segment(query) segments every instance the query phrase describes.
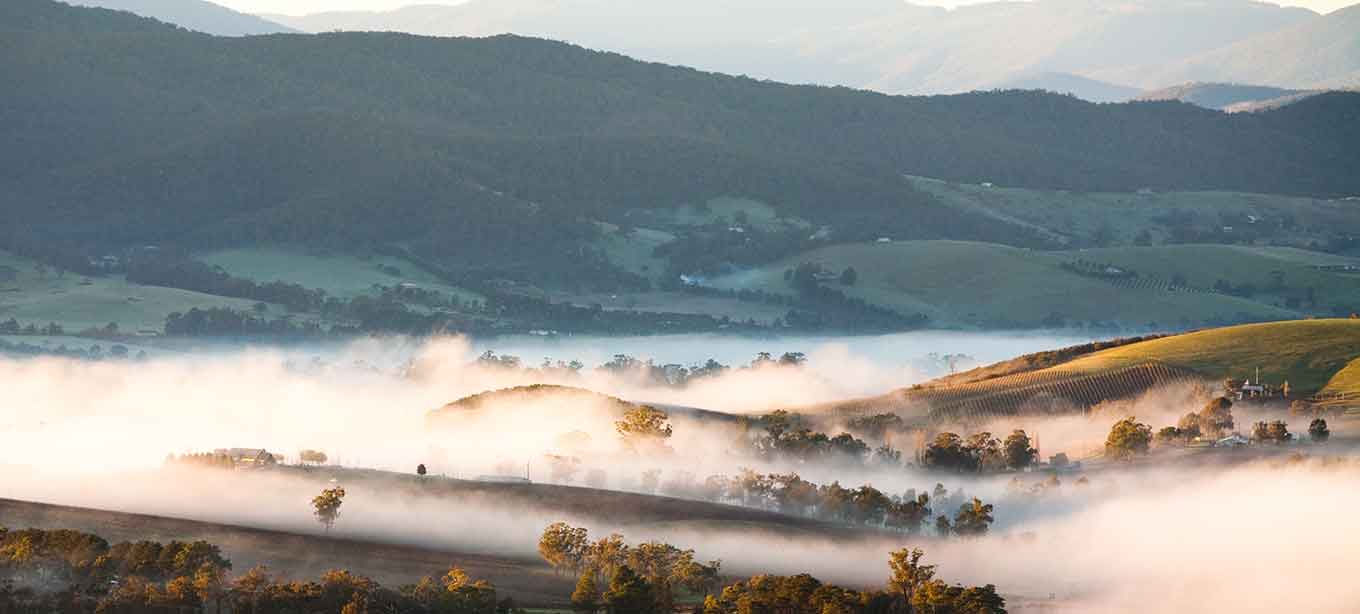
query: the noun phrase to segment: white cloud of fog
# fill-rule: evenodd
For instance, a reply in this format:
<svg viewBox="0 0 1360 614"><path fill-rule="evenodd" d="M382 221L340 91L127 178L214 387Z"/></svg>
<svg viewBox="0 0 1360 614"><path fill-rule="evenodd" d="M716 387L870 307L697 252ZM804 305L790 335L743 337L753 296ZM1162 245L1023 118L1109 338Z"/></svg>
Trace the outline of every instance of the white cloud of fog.
<svg viewBox="0 0 1360 614"><path fill-rule="evenodd" d="M425 429L426 411L468 394L534 381L528 375L469 367L479 349L454 339L426 345L372 339L328 350L326 365L310 366L310 352L256 349L128 362L93 363L64 360L0 361L0 451L0 496L298 531L319 532L306 503L317 483L294 477L208 472L186 477L158 469L166 453L259 445L291 455L301 448L321 448L345 463L409 472L417 462L467 477L542 454L568 429L592 433L592 462L609 468L616 487L649 467L663 468L662 482L678 473L732 473L743 459L729 455L733 433L675 418L674 458L631 462L618 455L611 416L599 408L551 401L503 405L442 432ZM1195 465L1177 469L1095 469L1090 487L1078 488L1068 476L1057 492L1037 498L1007 492L1008 477L961 480L904 471L880 473L823 467L801 467L806 478L855 485L868 480L890 494L943 482L997 504L995 535L975 541L918 540L949 581L995 583L1019 602L1055 593L1060 604L1078 611L1345 611L1360 594L1343 576L1360 563L1360 522L1345 512L1360 503L1360 475L1354 467ZM339 536L532 557L538 532L562 513L494 498L454 500L404 495L367 484L350 485ZM633 526L592 518L564 518L590 527L595 535L621 529L631 540L664 539L725 561L732 573L809 572L830 581L875 585L884 580L886 552L913 542L907 539L831 540L806 534L780 535L679 522ZM585 387L630 398L653 395L678 404L757 412L770 399L812 400L880 386L910 372L903 356L887 363L855 342L797 346L813 355L809 372L748 371L686 391L662 392L595 373L586 375ZM1158 427L1199 406L1203 392L1184 385L1150 394L1096 417L1015 418L986 425L998 435L1020 427L1042 435L1045 454L1099 445L1113 420L1129 412ZM396 375L397 367L413 357L427 367L413 379ZM1239 429L1259 417L1238 408Z"/></svg>
<svg viewBox="0 0 1360 614"><path fill-rule="evenodd" d="M1091 487L1064 486L1056 493L1034 501L1027 517L982 539L942 541L928 538L836 538L799 531L777 533L747 526L736 528L682 522L639 525L570 517L524 504L486 499L444 499L404 495L352 484L335 536L518 557L534 557L536 537L546 523L564 519L590 528L594 537L620 530L632 542L659 539L695 549L702 558L720 558L729 574L809 572L823 580L870 587L885 581L887 552L900 547L921 546L948 582L995 583L1011 601L1012 612L1035 611L1041 603L1060 611L1139 612L1346 612L1360 596L1360 588L1346 578L1360 561L1360 519L1346 511L1360 504L1360 476L1354 464L1329 467L1307 462L1285 467L1258 463L1229 469L1185 467L1177 470L1109 471L1093 475ZM187 476L132 472L118 476L115 485L97 478L5 469L7 496L98 506L316 534L321 530L311 518L303 495L316 485L296 479L214 471Z"/></svg>
<svg viewBox="0 0 1360 614"><path fill-rule="evenodd" d="M484 471L496 462L541 454L558 435L571 430L587 430L601 442L613 438L612 417L590 407L522 407L513 415L498 415L455 434L432 434L423 427L426 413L460 397L495 389L538 383L568 384L632 400L750 413L876 393L924 379L912 361L932 351L968 352L988 359L1071 342L1065 337L920 334L916 335L846 339L804 338L758 341L721 341L717 338L640 338L618 342L619 351L666 361L692 362L709 355L731 362L750 359L758 350L809 352L808 368L743 370L681 389L648 386L589 368L579 378L549 377L528 372L478 368L473 360L484 349L455 338L418 343L402 339L372 339L317 349L224 348L186 355L163 355L144 362L87 362L51 359L0 360L0 380L6 384L0 405L0 445L8 452L48 466L87 470L91 456L107 470L157 466L167 454L230 447L262 447L292 455L302 448L322 449L341 462L402 470L428 460L432 448L447 449L452 457L450 472ZM567 361L599 347L597 339L569 339L564 341L508 340L497 347L522 354L530 364L536 351ZM697 446L709 439L680 430L676 441ZM404 377L401 367L409 361L419 366L418 376ZM582 356L589 363L608 357Z"/></svg>

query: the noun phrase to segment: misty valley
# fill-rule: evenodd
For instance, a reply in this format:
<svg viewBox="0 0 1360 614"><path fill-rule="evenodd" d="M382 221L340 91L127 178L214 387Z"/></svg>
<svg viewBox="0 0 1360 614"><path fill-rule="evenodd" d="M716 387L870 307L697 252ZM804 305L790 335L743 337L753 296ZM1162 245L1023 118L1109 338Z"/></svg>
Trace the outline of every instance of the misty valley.
<svg viewBox="0 0 1360 614"><path fill-rule="evenodd" d="M0 361L4 382L5 516L9 531L0 535L12 594L23 600L68 581L67 599L97 599L79 583L115 583L97 603L142 604L171 600L170 586L184 577L184 602L208 609L220 598L234 611L288 611L287 582L315 582L318 599L440 611L584 607L581 600L606 602L625 584L677 607L724 611L791 591L847 607L892 610L909 589L933 599L1006 604L1007 611L1140 611L1149 598L1126 583L1201 582L1220 601L1253 605L1241 582L1265 581L1252 556L1303 557L1296 544L1346 540L1355 526L1319 511L1349 490L1355 475L1355 436L1345 408L1324 391L1345 375L1360 329L1351 319L1232 327L1178 336L1096 341L1054 334L910 333L877 337L767 338L718 337L433 339L389 338L312 346L232 344L97 361L52 357ZM1188 369L1183 339L1225 361L1223 374L1166 378L1117 395L1123 354L1140 349L1140 360ZM1239 353L1241 336L1314 340L1271 356ZM1291 351L1339 368L1320 388L1287 354ZM1224 549L1257 523L1271 523L1281 539ZM186 568L175 554L146 555L191 547L211 550L211 561ZM894 588L912 560L923 581L913 589ZM1349 595L1317 593L1309 606L1332 609ZM969 395L979 412L960 412L952 395ZM1198 593L1161 602L1174 609L1199 602ZM1300 558L1294 582L1308 582L1314 573ZM1111 397L1087 406L1082 386ZM403 588L430 573L432 589ZM200 589L191 588L201 565L211 563ZM1214 515L1223 505L1236 506L1230 519ZM1174 554L1185 567L1163 565ZM1012 398L985 404L997 392Z"/></svg>
<svg viewBox="0 0 1360 614"><path fill-rule="evenodd" d="M1360 7L1343 0L435 0L407 6L404 0L0 0L0 614L892 614L1357 612L1360 587L1344 580L1360 561L1360 328Z"/></svg>

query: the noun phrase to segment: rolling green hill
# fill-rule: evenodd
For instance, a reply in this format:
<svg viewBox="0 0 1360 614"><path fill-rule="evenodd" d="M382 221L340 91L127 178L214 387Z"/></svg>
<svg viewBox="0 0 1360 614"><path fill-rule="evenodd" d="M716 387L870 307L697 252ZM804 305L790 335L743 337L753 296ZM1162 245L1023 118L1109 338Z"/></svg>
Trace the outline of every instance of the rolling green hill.
<svg viewBox="0 0 1360 614"><path fill-rule="evenodd" d="M1172 245L1044 252L991 244L949 241L894 241L827 246L786 258L772 264L707 280L707 285L728 290L748 289L788 295L798 294L784 274L802 263L811 263L837 274L850 267L859 274L854 286L826 283L850 296L907 313L924 312L938 325L1027 328L1079 324L1149 328L1190 327L1206 323L1295 318L1309 313L1345 313L1360 302L1360 274L1315 268L1333 265L1360 265L1359 260L1293 249L1213 245Z"/></svg>

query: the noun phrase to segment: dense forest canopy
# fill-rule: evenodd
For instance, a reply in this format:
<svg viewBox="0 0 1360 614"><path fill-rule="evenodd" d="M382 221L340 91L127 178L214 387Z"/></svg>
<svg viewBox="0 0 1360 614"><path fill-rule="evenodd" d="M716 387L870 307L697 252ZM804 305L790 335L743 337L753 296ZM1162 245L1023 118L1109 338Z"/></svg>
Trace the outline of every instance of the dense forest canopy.
<svg viewBox="0 0 1360 614"><path fill-rule="evenodd" d="M1331 195L1360 193L1360 149L1360 94L1326 94L1275 112L1230 115L1172 102L1096 105L1065 96L1017 91L929 97L896 97L842 88L785 85L642 62L555 42L510 36L444 40L384 32L216 38L126 14L35 0L10 0L0 10L0 127L8 137L0 150L0 206L9 219L24 220L0 240L227 243L294 241L343 245L400 241L438 259L505 259L556 252L597 232L590 220L609 220L625 209L670 206L729 194L768 202L781 212L835 227L848 240L889 232L900 238L963 238L1028 245L1032 237L1006 222L937 203L902 179L905 173L973 182L1075 190L1216 189Z"/></svg>

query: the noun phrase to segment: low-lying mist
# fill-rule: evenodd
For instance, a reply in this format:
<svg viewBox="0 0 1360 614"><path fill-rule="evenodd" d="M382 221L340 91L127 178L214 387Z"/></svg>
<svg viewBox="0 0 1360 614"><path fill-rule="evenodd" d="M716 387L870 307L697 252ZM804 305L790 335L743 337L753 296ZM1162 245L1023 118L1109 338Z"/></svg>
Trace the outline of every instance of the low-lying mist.
<svg viewBox="0 0 1360 614"><path fill-rule="evenodd" d="M262 447L291 456L301 449L323 449L333 461L406 471L421 462L448 474L482 472L506 460L521 464L550 449L555 438L572 430L587 431L602 443L612 439L614 417L595 407L525 407L484 417L460 433L433 435L423 427L426 413L467 395L516 386L545 383L575 386L631 400L749 414L882 392L924 380L930 375L916 366L930 353L973 352L985 357L1054 346L1070 340L1023 335L990 337L962 334L954 344L936 332L915 341L899 336L841 340L804 338L763 342L744 340L710 344L718 358L758 348L807 353L806 366L795 369L773 366L733 370L677 388L651 385L630 377L587 367L579 375L488 367L475 361L484 348L457 338L420 342L404 339L370 339L318 350L247 348L162 356L143 361L88 362L62 359L0 360L0 379L6 386L0 405L0 442L10 453L36 464L80 471L157 466L167 454L227 447ZM624 345L640 358L656 357L658 363L700 356L693 337L662 338L648 348ZM677 427L676 444L726 446L726 439L705 435ZM577 359L570 352L584 347L561 341L551 355L560 360ZM898 358L882 360L885 343L900 342ZM517 352L527 348L522 339L506 345Z"/></svg>
<svg viewBox="0 0 1360 614"><path fill-rule="evenodd" d="M1032 501L1026 518L981 538L948 540L900 535L859 536L682 521L649 524L604 522L588 517L566 517L547 508L497 498L441 499L352 486L333 536L521 558L534 558L536 539L546 524L560 519L589 528L596 537L617 531L633 542L655 539L694 549L702 559L722 559L725 573L738 576L760 573L810 573L825 581L869 587L885 582L887 552L906 546L922 546L945 580L972 584L995 583L1012 601L1014 612L1045 604L1066 611L1137 612L1349 611L1360 590L1344 579L1360 561L1360 521L1345 511L1360 503L1360 468L1354 462L1328 466L1315 460L1289 463L1261 462L1226 468L1127 471L1115 469L1094 474L1088 486L1065 483ZM7 468L7 495L40 500L71 500L71 489L81 489L83 504L307 533L322 532L310 515L306 496L317 484L298 478L203 470L180 474L137 472L80 478Z"/></svg>
<svg viewBox="0 0 1360 614"><path fill-rule="evenodd" d="M485 349L454 338L419 344L405 340L367 340L318 352L257 348L159 357L144 361L0 360L0 497L154 514L298 532L321 533L308 505L327 473L223 471L164 465L167 455L229 447L263 447L294 460L301 449L323 450L334 464L410 473L422 462L436 475L518 474L526 464L534 482L550 481L544 453L577 454L586 469L607 471L607 488L636 489L642 471L661 470L660 482L734 473L743 465L761 471L796 471L816 483L871 484L893 496L943 483L962 501L961 491L996 505L996 524L983 539L940 539L796 524L738 525L687 518L681 507L673 519L628 522L626 510L569 514L552 502L487 494L444 498L362 480L350 485L335 536L533 558L539 534L548 523L561 520L588 527L596 537L618 530L633 542L658 539L696 550L701 559L722 559L727 574L808 572L826 581L872 586L885 581L888 550L920 544L948 581L996 585L1019 605L1047 604L1079 611L1346 611L1360 591L1340 578L1360 561L1360 522L1345 512L1360 501L1360 472L1354 462L1324 464L1316 460L1162 464L1141 468L1095 462L1043 489L1030 488L1042 475L972 476L832 464L761 464L742 449L738 424L672 411L671 453L641 458L628 452L613 429L618 409L606 400L523 400L460 413L436 429L427 424L428 412L470 394L535 383L564 384L624 398L747 415L886 391L925 378L911 361L930 352L960 352L944 344L902 350L902 357L888 360L851 342L806 345L769 343L770 351L804 351L810 356L805 366L737 369L684 387L657 386L589 367L577 375L486 366L475 359ZM1089 415L1034 415L956 426L960 434L986 430L1002 437L1017 427L1040 437L1041 452L1083 459L1101 447L1112 422L1130 414L1158 429L1201 407L1213 391L1188 382L1096 409ZM1234 407L1239 430L1247 431L1258 410ZM1308 448L1310 454L1352 452L1341 445ZM671 361L661 346L635 355ZM563 434L586 433L565 450ZM935 515L954 512L936 501ZM912 449L897 441L909 461ZM578 358L554 351L554 359Z"/></svg>

